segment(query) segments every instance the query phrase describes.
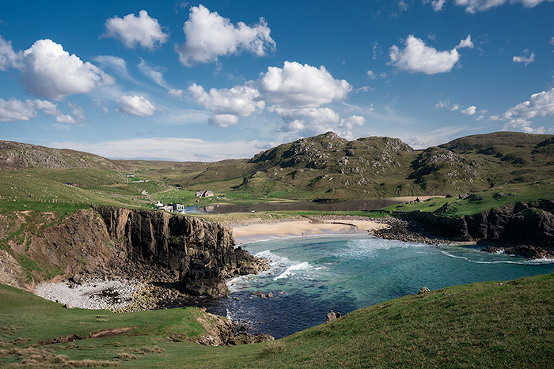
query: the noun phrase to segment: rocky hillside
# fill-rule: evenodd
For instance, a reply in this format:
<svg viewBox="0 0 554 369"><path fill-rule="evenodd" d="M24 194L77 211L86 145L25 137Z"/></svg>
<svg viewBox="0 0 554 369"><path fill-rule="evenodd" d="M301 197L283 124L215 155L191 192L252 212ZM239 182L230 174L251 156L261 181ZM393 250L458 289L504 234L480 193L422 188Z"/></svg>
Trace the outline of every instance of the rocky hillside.
<svg viewBox="0 0 554 369"><path fill-rule="evenodd" d="M83 152L64 149L56 149L35 145L10 141L0 141L0 170L14 170L28 168L51 169L84 168L109 169L115 169L116 165L110 160L103 157Z"/></svg>
<svg viewBox="0 0 554 369"><path fill-rule="evenodd" d="M16 212L6 215L0 215L0 250L2 254L0 261L0 282L23 288L31 288L35 283L60 275L66 279L76 276L107 278L122 277L167 284L189 294L216 296L225 295L228 291L223 279L256 272L264 265L247 252L239 248L235 249L230 229L221 225L195 218L154 211L100 207L95 209L82 209L67 217L61 217L47 212Z"/></svg>
<svg viewBox="0 0 554 369"><path fill-rule="evenodd" d="M464 137L439 146L416 151L398 139L383 137L368 137L350 141L341 138L332 132L287 143L257 154L248 163L254 166L244 174L243 183L236 188L268 196L282 194L298 198L306 197L337 198L355 198L403 195L478 192L498 185L548 180L554 177L554 136L504 132Z"/></svg>

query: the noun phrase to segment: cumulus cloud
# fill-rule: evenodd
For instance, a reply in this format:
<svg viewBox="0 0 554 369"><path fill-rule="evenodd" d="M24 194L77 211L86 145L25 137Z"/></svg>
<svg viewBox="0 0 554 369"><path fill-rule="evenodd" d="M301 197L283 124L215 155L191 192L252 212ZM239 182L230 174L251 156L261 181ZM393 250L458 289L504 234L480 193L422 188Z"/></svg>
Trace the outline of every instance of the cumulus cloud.
<svg viewBox="0 0 554 369"><path fill-rule="evenodd" d="M321 108L282 108L273 106L269 108L270 111L275 112L283 119L283 126L280 128L284 131L303 131L309 134L332 130L339 121L340 117L335 111L327 107Z"/></svg>
<svg viewBox="0 0 554 369"><path fill-rule="evenodd" d="M352 90L352 86L345 80L334 79L332 75L322 65L318 68L305 64L285 61L283 68L273 67L269 67L266 73L262 74L258 83L260 90L268 103L282 107L316 107L338 100L345 98L348 93Z"/></svg>
<svg viewBox="0 0 554 369"><path fill-rule="evenodd" d="M460 111L460 113L464 114L465 115L471 116L475 114L476 114L477 109L475 105L474 107L473 105L467 108Z"/></svg>
<svg viewBox="0 0 554 369"><path fill-rule="evenodd" d="M170 96L177 97L181 97L183 95L184 91L181 89L169 89L168 93Z"/></svg>
<svg viewBox="0 0 554 369"><path fill-rule="evenodd" d="M344 80L335 79L323 66L317 68L306 64L302 65L296 62L285 62L283 68L269 67L266 73L262 73L256 81L250 81L241 86L236 86L230 89L211 89L207 91L201 86L194 84L187 89L196 103L211 111L214 115L207 121L212 125L225 127L238 123L240 117L246 117L257 111L262 110L268 105L268 111L275 113L283 120L282 131L302 131L306 133L318 133L322 131L337 128L341 117L333 110L323 105L342 99L352 90L352 86Z"/></svg>
<svg viewBox="0 0 554 369"><path fill-rule="evenodd" d="M192 84L188 89L196 103L212 111L214 115L209 122L210 124L224 127L238 123L238 116L246 117L256 111L264 108L265 102L259 99L261 94L257 89L247 86L236 86L230 89L210 89L208 93L200 85Z"/></svg>
<svg viewBox="0 0 554 369"><path fill-rule="evenodd" d="M0 35L0 71L3 71L9 68L18 68L18 60L19 56L15 52L12 47L11 42L4 40Z"/></svg>
<svg viewBox="0 0 554 369"><path fill-rule="evenodd" d="M554 0L455 0L455 4L462 7L465 7L466 12L474 14L480 11L485 11L490 9L496 7L503 5L507 3L520 3L527 8L531 8L536 6L543 2L550 2L554 1Z"/></svg>
<svg viewBox="0 0 554 369"><path fill-rule="evenodd" d="M157 19L151 18L145 10L141 10L138 17L133 14L129 14L121 18L115 16L105 21L106 32L102 36L117 39L123 43L128 48L134 48L137 44L152 51L158 45L165 43L170 36L164 33Z"/></svg>
<svg viewBox="0 0 554 369"><path fill-rule="evenodd" d="M27 91L37 96L43 97L54 100L61 100L69 95L89 92L103 85L114 84L114 79L89 62L84 62L74 54L70 54L60 45L48 39L35 41L32 47L23 52L20 61L20 69L22 73L22 79Z"/></svg>
<svg viewBox="0 0 554 369"><path fill-rule="evenodd" d="M531 95L530 99L508 109L502 116L503 119L508 121L505 128L516 128L521 129L527 132L533 132L531 125L533 124L532 119L539 117L554 116L554 87L548 91L543 91Z"/></svg>
<svg viewBox="0 0 554 369"><path fill-rule="evenodd" d="M376 78L376 76L374 72L370 70L369 70L365 73L367 73L368 78L372 80Z"/></svg>
<svg viewBox="0 0 554 369"><path fill-rule="evenodd" d="M467 35L466 39L460 41L458 45L457 44L456 49L465 48L473 48L474 46L473 42L471 40L471 35Z"/></svg>
<svg viewBox="0 0 554 369"><path fill-rule="evenodd" d="M270 36L270 29L264 19L260 18L259 23L251 27L242 22L233 25L228 18L224 18L216 12L211 12L202 5L191 7L189 18L185 23L183 28L186 38L185 43L176 47L181 63L188 67L198 63L207 63L217 61L220 56L235 54L245 51L262 57L275 49L275 42Z"/></svg>
<svg viewBox="0 0 554 369"><path fill-rule="evenodd" d="M238 118L236 115L228 114L214 114L213 116L208 119L208 124L213 125L211 126L226 127L238 123Z"/></svg>
<svg viewBox="0 0 554 369"><path fill-rule="evenodd" d="M526 66L531 63L535 61L535 54L533 53L529 53L529 50L525 49L527 50L524 50L523 55L519 56L513 56L513 62L516 63L524 63L525 65Z"/></svg>
<svg viewBox="0 0 554 369"><path fill-rule="evenodd" d="M401 50L398 46L394 45L390 48L390 54L391 64L395 66L400 70L411 72L421 72L427 74L433 74L449 72L459 60L460 56L457 49L461 47L470 47L473 45L470 36L463 40L454 48L448 51L439 51L432 47L426 45L422 40L417 38L410 34L405 42L405 48Z"/></svg>
<svg viewBox="0 0 554 369"><path fill-rule="evenodd" d="M41 111L45 114L51 116L55 116L55 121L62 123L76 123L76 120L72 116L63 114L58 108L57 105L49 101L36 99L23 101L13 98L6 101L0 98L0 121L27 121L36 117L38 112Z"/></svg>
<svg viewBox="0 0 554 369"><path fill-rule="evenodd" d="M435 12L440 11L442 10L445 3L445 0L423 0L423 3L426 4L430 4L432 8L433 8Z"/></svg>
<svg viewBox="0 0 554 369"><path fill-rule="evenodd" d="M341 131L341 135L348 139L353 139L353 131L356 127L360 127L364 125L366 121L364 117L356 115L341 119L339 127Z"/></svg>
<svg viewBox="0 0 554 369"><path fill-rule="evenodd" d="M117 110L124 114L141 117L144 116L152 116L156 110L156 107L149 101L145 97L141 96L133 95L134 96L127 95L123 95L118 99L118 103Z"/></svg>

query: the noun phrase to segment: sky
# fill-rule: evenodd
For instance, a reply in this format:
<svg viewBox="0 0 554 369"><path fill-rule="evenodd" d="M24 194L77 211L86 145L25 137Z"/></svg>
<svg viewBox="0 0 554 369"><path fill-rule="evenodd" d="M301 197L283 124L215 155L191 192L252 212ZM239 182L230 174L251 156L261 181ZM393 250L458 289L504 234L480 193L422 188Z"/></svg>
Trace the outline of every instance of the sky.
<svg viewBox="0 0 554 369"><path fill-rule="evenodd" d="M282 0L278 1L230 0L193 2L169 1L0 1L0 139L89 152L112 158L194 161L215 161L230 158L246 158L278 144L330 131L348 139L371 136L398 137L416 149L437 145L466 135L504 131L554 134L554 0L391 0L361 1Z"/></svg>

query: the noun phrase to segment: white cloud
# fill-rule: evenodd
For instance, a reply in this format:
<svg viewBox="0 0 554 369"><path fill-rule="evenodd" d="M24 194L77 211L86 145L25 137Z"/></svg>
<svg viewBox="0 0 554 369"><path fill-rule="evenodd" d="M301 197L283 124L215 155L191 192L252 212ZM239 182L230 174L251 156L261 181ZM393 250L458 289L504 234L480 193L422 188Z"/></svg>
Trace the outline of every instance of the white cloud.
<svg viewBox="0 0 554 369"><path fill-rule="evenodd" d="M236 86L230 89L210 89L208 93L200 85L192 84L188 89L196 103L212 111L215 115L208 121L212 125L225 127L238 123L238 116L246 117L258 110L262 110L265 105L264 101L260 100L260 92L254 88L247 86Z"/></svg>
<svg viewBox="0 0 554 369"><path fill-rule="evenodd" d="M356 127L360 127L364 125L366 121L365 117L355 115L347 118L340 119L340 125L339 125L341 136L342 136L348 139L352 139L354 135L353 136L353 131Z"/></svg>
<svg viewBox="0 0 554 369"><path fill-rule="evenodd" d="M188 67L198 63L207 63L217 61L218 57L247 51L258 56L264 56L267 52L275 50L275 42L270 36L270 29L264 19L260 18L259 23L251 27L242 22L233 25L228 18L223 18L216 12L211 12L202 5L191 7L189 18L185 23L183 28L186 38L185 43L176 47L181 63Z"/></svg>
<svg viewBox="0 0 554 369"><path fill-rule="evenodd" d="M455 0L455 4L459 6L465 7L466 12L474 14L480 11L485 11L490 9L496 7L503 5L508 2L511 3L521 3L524 7L531 8L536 6L545 1L550 2L554 1L552 0L490 0Z"/></svg>
<svg viewBox="0 0 554 369"><path fill-rule="evenodd" d="M156 19L150 17L146 10L141 10L138 17L133 14L129 14L121 18L115 16L105 21L106 31L103 36L110 37L120 40L127 48L133 48L138 44L145 48L152 50L158 45L165 43L170 36L164 32Z"/></svg>
<svg viewBox="0 0 554 369"><path fill-rule="evenodd" d="M124 114L135 116L152 116L156 110L156 107L152 103L142 96L132 95L134 96L124 95L118 99L118 105L117 110Z"/></svg>
<svg viewBox="0 0 554 369"><path fill-rule="evenodd" d="M535 55L534 53L530 53L529 55L529 50L525 49L527 50L524 50L523 55L519 56L513 56L513 62L516 63L524 63L525 65L526 66L531 63L535 61Z"/></svg>
<svg viewBox="0 0 554 369"><path fill-rule="evenodd" d="M398 46L394 45L390 48L390 55L391 63L400 70L411 72L421 72L427 74L432 74L449 72L459 60L460 56L457 50L460 47L468 47L471 42L470 35L466 40L462 40L456 47L448 51L438 51L434 48L427 46L422 40L417 38L410 34L405 42L405 48L401 50Z"/></svg>
<svg viewBox="0 0 554 369"><path fill-rule="evenodd" d="M6 101L0 98L0 121L27 121L36 117L38 112L41 111L45 114L51 116L55 116L55 121L62 123L76 123L75 119L69 115L65 115L58 109L57 105L49 101L36 99L23 101L12 98Z"/></svg>
<svg viewBox="0 0 554 369"><path fill-rule="evenodd" d="M170 96L177 97L181 97L183 95L184 91L181 89L169 89L168 93Z"/></svg>
<svg viewBox="0 0 554 369"><path fill-rule="evenodd" d="M22 80L28 92L38 96L45 97L54 100L61 100L69 95L89 92L103 85L114 84L114 79L89 62L84 62L74 54L71 55L63 49L62 45L56 43L48 39L35 41L32 47L22 53L20 68L23 76Z"/></svg>
<svg viewBox="0 0 554 369"><path fill-rule="evenodd" d="M373 71L369 70L366 72L369 79L374 80L376 77L375 73Z"/></svg>
<svg viewBox="0 0 554 369"><path fill-rule="evenodd" d="M141 58L140 57L140 61L138 65L139 70L146 76L153 80L156 84L169 90L172 89L168 87L168 85L163 76L163 73L151 67Z"/></svg>
<svg viewBox="0 0 554 369"><path fill-rule="evenodd" d="M226 127L238 123L238 118L236 115L228 114L214 114L213 116L208 119L208 123L213 126Z"/></svg>
<svg viewBox="0 0 554 369"><path fill-rule="evenodd" d="M464 114L465 115L472 116L472 115L476 114L477 109L475 105L474 107L473 105L467 108L460 111L460 113Z"/></svg>
<svg viewBox="0 0 554 369"><path fill-rule="evenodd" d="M451 108L450 110L452 111L456 111L460 109L458 108L460 108L458 104L454 104Z"/></svg>
<svg viewBox="0 0 554 369"><path fill-rule="evenodd" d="M465 48L473 48L474 46L473 42L471 40L471 35L467 35L466 39L460 41L458 45L457 44L456 49Z"/></svg>
<svg viewBox="0 0 554 369"><path fill-rule="evenodd" d="M450 103L449 100L444 100L446 101L439 101L434 105L435 109L445 109L450 107Z"/></svg>
<svg viewBox="0 0 554 369"><path fill-rule="evenodd" d="M442 10L445 3L445 0L433 0L431 1L423 1L426 3L430 2L432 7L433 8L435 12L440 11Z"/></svg>
<svg viewBox="0 0 554 369"><path fill-rule="evenodd" d="M0 71L3 71L9 68L18 68L18 63L19 55L16 54L12 47L11 42L4 40L0 35Z"/></svg>
<svg viewBox="0 0 554 369"><path fill-rule="evenodd" d="M531 127L532 123L532 119L539 117L554 116L554 87L550 91L543 91L533 94L530 99L510 108L502 115L502 119L509 121L504 128L515 128L520 129L526 132L531 132L535 131Z"/></svg>
<svg viewBox="0 0 554 369"><path fill-rule="evenodd" d="M17 120L27 121L37 116L37 110L33 101L29 100L23 101L12 98L6 101L0 98L0 121L19 121Z"/></svg>
<svg viewBox="0 0 554 369"><path fill-rule="evenodd" d="M269 67L266 73L262 74L258 83L260 91L267 102L276 106L293 108L298 107L317 107L331 102L335 100L343 99L353 88L347 81L334 79L332 75L322 66L318 68L305 64L285 61L283 68L273 67Z"/></svg>
<svg viewBox="0 0 554 369"><path fill-rule="evenodd" d="M143 137L124 140L117 140L92 143L80 142L52 142L47 146L61 148L67 148L96 154L111 158L168 160L183 161L213 161L241 157L248 158L259 152L264 143L254 140L249 141L245 140L234 141L226 140L222 142L218 142L189 138L157 137L147 138Z"/></svg>

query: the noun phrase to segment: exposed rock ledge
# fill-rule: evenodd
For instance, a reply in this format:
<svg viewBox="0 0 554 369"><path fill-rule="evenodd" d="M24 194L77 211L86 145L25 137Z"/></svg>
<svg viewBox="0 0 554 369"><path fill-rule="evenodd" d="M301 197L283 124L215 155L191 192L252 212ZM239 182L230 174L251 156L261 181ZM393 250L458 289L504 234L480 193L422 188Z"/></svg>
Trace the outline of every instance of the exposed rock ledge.
<svg viewBox="0 0 554 369"><path fill-rule="evenodd" d="M230 228L211 222L196 218L156 211L123 209L107 207L98 207L91 209L83 209L63 219L49 213L19 212L0 226L0 234L8 234L18 229L23 230L21 238L9 240L8 245L16 260L30 260L38 266L27 273L10 273L11 280L1 279L0 283L7 283L20 287L26 284L30 290L34 284L48 279L53 270L64 275L57 280L70 279L86 280L92 278L108 280L119 278L124 278L171 287L191 295L223 296L229 293L224 280L235 276L255 273L267 267L264 261L251 255L246 251L235 247ZM13 266L5 265L2 269L16 270Z"/></svg>
<svg viewBox="0 0 554 369"><path fill-rule="evenodd" d="M472 215L455 218L447 216L448 208L447 204L433 213L427 212L418 212L397 213L396 215L405 220L415 221L421 224L425 230L445 238L458 241L473 241L487 245L484 251L497 252L501 251L511 254L515 254L531 258L554 258L554 200L541 200L532 202L521 202L507 205Z"/></svg>

